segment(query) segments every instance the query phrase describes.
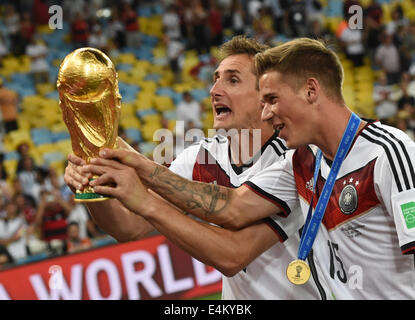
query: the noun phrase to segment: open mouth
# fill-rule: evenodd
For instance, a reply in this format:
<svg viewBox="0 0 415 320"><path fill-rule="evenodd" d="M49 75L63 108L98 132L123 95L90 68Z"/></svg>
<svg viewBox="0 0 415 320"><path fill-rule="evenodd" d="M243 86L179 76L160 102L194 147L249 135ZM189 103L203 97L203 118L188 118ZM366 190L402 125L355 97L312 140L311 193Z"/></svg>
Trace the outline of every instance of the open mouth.
<svg viewBox="0 0 415 320"><path fill-rule="evenodd" d="M282 124L274 124L273 126L274 130L279 131L281 131L284 127L286 125Z"/></svg>
<svg viewBox="0 0 415 320"><path fill-rule="evenodd" d="M216 106L215 109L216 115L218 116L222 115L223 116L231 113L232 111L231 109L225 106Z"/></svg>

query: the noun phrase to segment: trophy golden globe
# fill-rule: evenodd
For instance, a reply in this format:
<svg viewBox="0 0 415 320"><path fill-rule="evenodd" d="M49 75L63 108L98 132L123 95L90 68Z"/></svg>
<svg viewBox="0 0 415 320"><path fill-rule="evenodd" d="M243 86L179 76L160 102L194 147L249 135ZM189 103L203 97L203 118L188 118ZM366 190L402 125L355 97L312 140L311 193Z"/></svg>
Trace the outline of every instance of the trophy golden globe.
<svg viewBox="0 0 415 320"><path fill-rule="evenodd" d="M97 157L101 148L115 148L118 131L118 125L121 106L121 96L118 89L117 73L111 60L100 50L92 48L80 48L67 55L61 64L58 75L57 86L59 94L59 103L63 113L63 119L70 134L74 154L88 162L91 158ZM76 190L75 201L80 202L102 201L109 198L94 192L91 187L86 187L82 191Z"/></svg>

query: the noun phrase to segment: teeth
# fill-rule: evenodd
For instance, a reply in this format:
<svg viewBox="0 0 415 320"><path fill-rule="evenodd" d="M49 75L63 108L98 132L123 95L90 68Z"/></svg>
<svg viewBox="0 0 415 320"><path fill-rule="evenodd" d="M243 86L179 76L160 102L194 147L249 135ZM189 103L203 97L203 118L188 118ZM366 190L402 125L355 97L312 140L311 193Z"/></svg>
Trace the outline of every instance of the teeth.
<svg viewBox="0 0 415 320"><path fill-rule="evenodd" d="M217 106L216 108L216 112L217 114L221 114L223 112L228 112L232 111L227 107L223 106Z"/></svg>

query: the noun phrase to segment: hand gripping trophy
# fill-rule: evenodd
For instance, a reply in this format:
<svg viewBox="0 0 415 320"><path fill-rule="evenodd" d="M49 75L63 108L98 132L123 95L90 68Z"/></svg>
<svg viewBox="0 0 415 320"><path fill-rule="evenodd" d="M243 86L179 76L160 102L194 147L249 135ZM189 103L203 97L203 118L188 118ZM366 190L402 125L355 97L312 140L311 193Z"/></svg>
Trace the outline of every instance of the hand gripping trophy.
<svg viewBox="0 0 415 320"><path fill-rule="evenodd" d="M92 48L80 48L67 55L60 66L57 83L57 87L59 94L60 106L63 113L63 119L70 133L73 153L87 162L92 158L97 156L101 148L115 148L118 131L118 125L121 106L121 97L119 93L117 75L115 68L111 60L100 50ZM86 188L82 191L76 190L75 201L79 202L107 200L106 196L95 193L92 188Z"/></svg>

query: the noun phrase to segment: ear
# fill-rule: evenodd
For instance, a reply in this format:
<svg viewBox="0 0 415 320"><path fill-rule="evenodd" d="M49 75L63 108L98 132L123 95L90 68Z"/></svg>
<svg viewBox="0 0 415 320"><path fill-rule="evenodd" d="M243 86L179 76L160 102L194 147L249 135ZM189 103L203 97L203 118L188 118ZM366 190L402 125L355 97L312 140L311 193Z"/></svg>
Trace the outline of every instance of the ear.
<svg viewBox="0 0 415 320"><path fill-rule="evenodd" d="M306 93L306 98L309 103L312 104L316 102L318 98L320 91L320 85L317 79L313 77L307 79L305 87Z"/></svg>

